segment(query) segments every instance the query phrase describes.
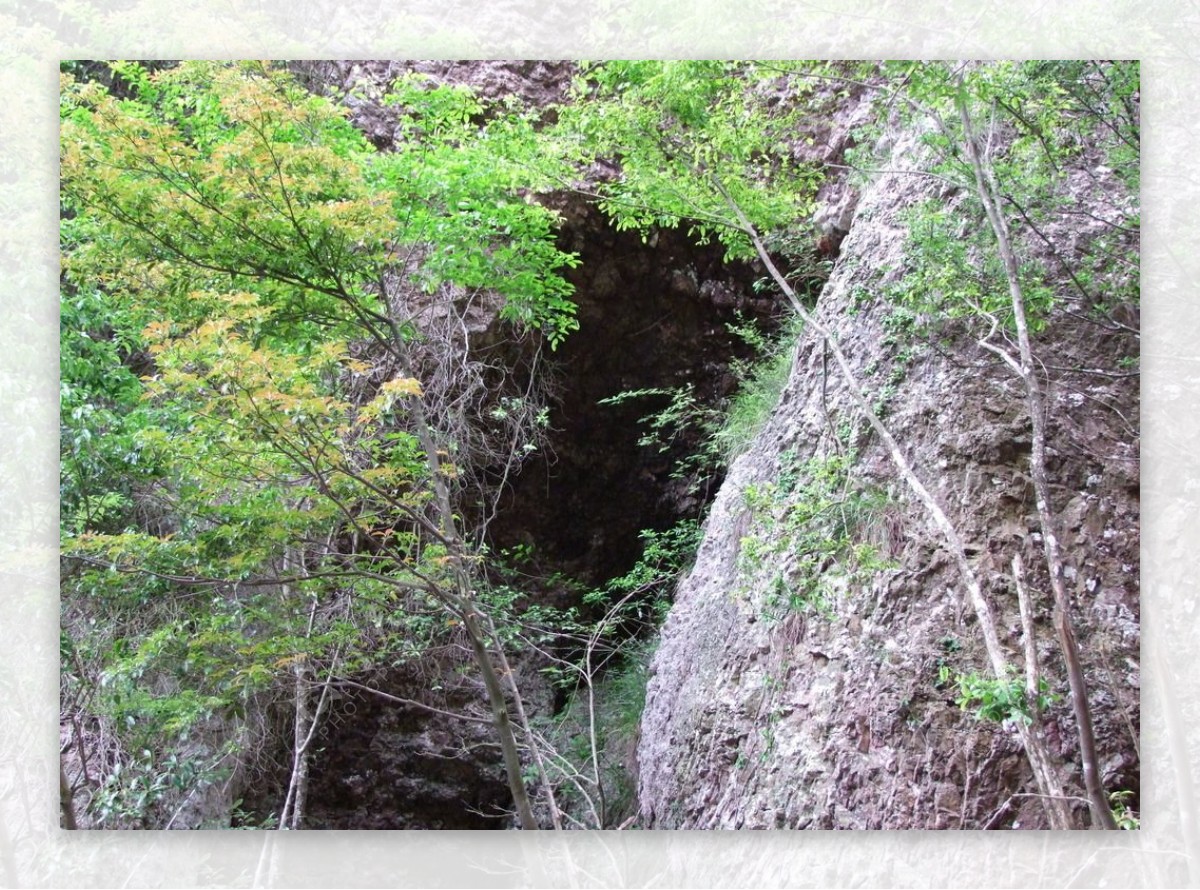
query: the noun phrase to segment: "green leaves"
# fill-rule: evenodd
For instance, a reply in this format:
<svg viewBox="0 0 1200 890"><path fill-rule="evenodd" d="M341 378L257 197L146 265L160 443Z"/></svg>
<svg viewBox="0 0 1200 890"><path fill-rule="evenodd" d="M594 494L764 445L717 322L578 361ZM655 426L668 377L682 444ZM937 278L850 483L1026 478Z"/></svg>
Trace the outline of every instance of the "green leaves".
<svg viewBox="0 0 1200 890"><path fill-rule="evenodd" d="M931 321L967 317L995 318L1008 329L1013 326L1012 308L1004 269L985 224L968 205L949 211L941 201L930 201L913 208L903 216L908 229L905 276L886 291L890 303ZM1047 284L1045 268L1027 263L1021 270L1028 322L1032 331L1041 331L1054 304L1054 292Z"/></svg>
<svg viewBox="0 0 1200 890"><path fill-rule="evenodd" d="M262 65L190 63L144 78L139 101L119 101L90 85L64 85L63 164L65 199L74 211L102 220L116 250L75 252L66 265L75 278L105 279L133 299L148 288L170 298L168 312L199 321L193 294L251 282L265 303L279 309L271 328L285 337L323 336L322 324L344 336L355 312L379 312L376 292L380 272L407 255L400 271L432 289L442 282L497 290L505 296L507 318L545 331L555 345L574 327L570 288L556 270L575 261L553 245L553 214L513 195L511 161L491 154L489 141L468 124L480 105L461 90L402 87L398 100L406 106L400 129L407 137L395 152L380 156L348 123L343 109L300 91L281 70Z"/></svg>
<svg viewBox="0 0 1200 890"><path fill-rule="evenodd" d="M957 706L964 711L973 712L978 719L1001 723L1019 720L1026 725L1031 724L1033 719L1030 703L1027 698L1023 680L1016 676L999 679L987 677L977 673L954 673L946 664L939 668L939 683L944 685L952 680L958 688ZM1052 693L1046 680L1040 677L1036 707L1040 712L1058 700L1059 696Z"/></svg>
<svg viewBox="0 0 1200 890"><path fill-rule="evenodd" d="M554 241L555 213L517 193L535 174L521 170L527 160L531 165L540 148L526 136L514 139L515 122L507 118L483 130L470 125L471 113L446 113L447 93L461 100L461 91L438 87L411 94L406 101L427 100L433 102L434 121L403 117L400 130L424 133L425 142L375 156L365 176L382 195L390 197L392 213L406 224L394 232L388 249L395 255L414 257L411 275L430 294L443 283L494 290L504 297L502 316L521 327L540 331L554 348L577 326L571 287L560 271L578 265L578 257L558 249Z"/></svg>
<svg viewBox="0 0 1200 890"><path fill-rule="evenodd" d="M793 611L832 615L836 605L832 593L853 584L866 584L877 572L893 567L872 541L870 533L888 502L882 492L853 482L854 452L799 460L792 449L781 456L781 468L773 481L747 486L744 493L746 505L753 517L752 532L740 539L738 569L746 581L745 590L760 601L765 613L775 618Z"/></svg>
<svg viewBox="0 0 1200 890"><path fill-rule="evenodd" d="M93 84L63 79L64 276L87 313L64 313L64 412L70 411L70 447L77 456L120 424L128 424L127 453L151 452L166 475L183 530L208 549L220 542L235 576L242 576L293 537L328 521L328 497L370 501L418 482L427 471L412 442L374 440L382 426L402 424L411 398L421 398L420 382L402 377L387 381L376 399L350 403L346 387L369 368L349 354L349 340L387 342L396 328L412 327L383 301L383 280L432 293L444 283L503 295L503 317L541 331L554 347L576 326L570 286L556 271L577 261L554 246L554 215L514 191L516 159L492 151L529 147L504 135L492 140L474 121L484 107L469 91L402 80L393 98L401 112L399 150L382 156L347 122L344 110L301 90L280 67L259 63L186 63L153 73L137 63L113 63L133 98L118 99ZM81 533L115 517L128 500L120 491L82 491L120 486L122 479L80 459L66 466L72 528ZM128 366L135 355L143 381Z"/></svg>
<svg viewBox="0 0 1200 890"><path fill-rule="evenodd" d="M292 678L299 663L311 679L337 664L351 670L376 654L403 661L451 630L428 597L449 586L457 558L428 517L439 486L456 476L457 443L418 439L427 397L422 380L405 370L407 342L421 338L417 316L457 293L485 291L512 325L541 332L553 348L576 326L570 286L559 272L577 261L554 245L556 216L520 192L520 125L489 137L476 120L484 105L468 91L404 82L398 87L399 137L396 151L380 155L348 121L345 109L302 90L282 67L267 63L190 62L161 69L123 61L111 66L120 94L64 76L62 97L63 315L63 613L83 628L73 689L106 677L102 708L149 756L168 757L181 734Z"/></svg>
<svg viewBox="0 0 1200 890"><path fill-rule="evenodd" d="M973 135L987 150L989 174L1005 227L1012 233L1029 330L1036 333L1044 327L1056 302L1081 298L1099 316L1120 302L1138 302L1132 271L1137 269L1137 200L1138 132L1136 107L1137 63L1078 62L887 63L882 70L900 83L901 111L915 120L926 120L923 140L931 150L927 171L962 188L958 195L913 208L906 217L909 234L906 278L888 291L893 303L933 320L977 317L985 325L1013 326L1008 280L978 198L957 103L961 101L982 131ZM1129 202L1116 202L1088 215L1112 230L1083 238L1069 246L1056 244L1056 230L1074 225L1080 199L1111 201L1096 180L1096 163L1107 155L1131 189Z"/></svg>
<svg viewBox="0 0 1200 890"><path fill-rule="evenodd" d="M601 160L620 162L620 175L600 186L600 205L620 229L636 229L647 235L655 227L671 228L685 223L700 242L716 237L726 246L728 258L749 258L754 251L721 190L726 190L759 229L771 230L810 213L820 173L794 164L787 148L802 103L772 109L771 88L804 66L779 63L766 67L755 63L715 61L602 62L586 68L575 88L575 102L562 108L553 134L560 154L583 166ZM796 80L791 86L802 93L805 83Z"/></svg>

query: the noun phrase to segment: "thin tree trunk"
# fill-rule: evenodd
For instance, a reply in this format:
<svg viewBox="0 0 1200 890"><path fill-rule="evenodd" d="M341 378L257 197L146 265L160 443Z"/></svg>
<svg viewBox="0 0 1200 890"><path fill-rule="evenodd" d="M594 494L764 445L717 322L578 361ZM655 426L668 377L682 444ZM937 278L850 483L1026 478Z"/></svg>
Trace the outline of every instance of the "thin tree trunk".
<svg viewBox="0 0 1200 890"><path fill-rule="evenodd" d="M1093 822L1097 827L1115 830L1117 826L1106 797L1100 775L1086 682L1078 651L1071 615L1071 603L1065 588L1062 558L1059 549L1057 518L1051 508L1045 457L1046 443L1046 421L1044 397L1034 361L1017 261L994 192L990 170L975 140L961 82L956 101L963 128L965 145L975 177L977 191L996 239L1008 283L1020 355L1020 375L1025 385L1032 428L1030 470L1042 532L1043 548L1055 604L1054 622L1067 669L1073 709L1077 725L1085 787Z"/></svg>
<svg viewBox="0 0 1200 890"><path fill-rule="evenodd" d="M276 841L276 836L274 832L263 832L263 846L260 852L253 879L252 888L270 888L278 886L283 854L282 848L277 850Z"/></svg>
<svg viewBox="0 0 1200 890"><path fill-rule="evenodd" d="M310 706L310 693L307 674L307 666L297 660L293 665L294 699L294 715L293 726L294 744L293 763L287 795L280 817L278 830L299 830L303 819L309 772L308 740L313 722Z"/></svg>
<svg viewBox="0 0 1200 890"><path fill-rule="evenodd" d="M307 662L298 660L293 666L295 705L293 766L287 794L280 816L278 830L296 830L301 829L305 813L311 766L311 745L325 712L332 683L337 657L337 652L327 677L321 685L321 692L315 708L310 707L313 670Z"/></svg>
<svg viewBox="0 0 1200 890"><path fill-rule="evenodd" d="M562 830L561 812L558 807L554 791L541 750L525 710L520 690L491 616L485 616L495 652L503 675L507 680L519 721L528 741L530 751L542 779L542 788L554 830Z"/></svg>
<svg viewBox="0 0 1200 890"><path fill-rule="evenodd" d="M1019 554L1014 554L1012 562L1014 583L1017 591L1024 638L1025 659L1026 695L1028 708L1035 723L1040 720L1041 714L1040 700L1041 678L1037 652L1032 603L1024 584L1022 562Z"/></svg>
<svg viewBox="0 0 1200 890"><path fill-rule="evenodd" d="M518 746L501 684L492 663L467 569L463 562L464 545L458 532L449 492L442 475L442 469L436 445L420 398L410 397L408 406L414 418L419 442L425 453L435 494L435 503L443 537L450 545L457 599L460 604L462 621L471 643L474 658L481 674L499 737L508 781L523 830L534 830L538 828L522 773ZM408 374L407 361L402 353L403 366Z"/></svg>
<svg viewBox="0 0 1200 890"><path fill-rule="evenodd" d="M305 675L306 666L296 654L292 665L293 679L293 761L288 788L280 815L277 830L293 830L299 827L307 782L308 764L306 744L311 721L309 693ZM284 552L282 566L284 576L290 570L293 559L291 549ZM292 587L285 584L282 590L282 598L286 604L290 600ZM312 616L310 612L309 629L310 634Z"/></svg>
<svg viewBox="0 0 1200 890"><path fill-rule="evenodd" d="M323 684L314 710L311 699L314 672L304 652L295 653L292 665L294 692L294 715L293 726L294 746L293 763L288 789L279 819L278 830L300 830L305 815L311 763L310 747L326 706L338 653L336 649L329 673ZM317 604L315 600L310 605L306 636L311 638L315 625ZM284 562L285 571L292 559L291 555L285 555ZM284 600L289 598L290 586L284 586Z"/></svg>
<svg viewBox="0 0 1200 890"><path fill-rule="evenodd" d="M519 751L502 687L490 658L480 621L480 614L472 602L467 602L463 614L463 625L468 634L476 662L479 667L492 710L496 729L499 736L506 771L521 825L524 830L535 830L539 828L533 811L521 770Z"/></svg>
<svg viewBox="0 0 1200 890"><path fill-rule="evenodd" d="M481 673L501 746L507 778L523 830L537 830L539 826L533 812L520 764L519 748L501 683L497 675L488 650L487 640L466 567L463 563L463 545L457 531L447 489L441 478L441 470L434 443L422 411L416 409L418 437L430 463L443 536L451 543L451 557L456 588L453 598L459 605L461 619L470 641L475 662Z"/></svg>
<svg viewBox="0 0 1200 890"><path fill-rule="evenodd" d="M71 785L60 757L60 803L62 819L62 827L66 830L78 830L78 826Z"/></svg>
<svg viewBox="0 0 1200 890"><path fill-rule="evenodd" d="M538 829L521 767L519 749L503 688L491 659L485 633L470 578L470 572L464 561L465 546L459 533L436 442L423 405L419 397L411 396L404 400L413 420L418 440L424 453L434 491L434 506L443 539L447 542L455 587L453 592L443 591L443 599L455 606L471 644L473 656L482 678L499 738L508 782L521 825L524 830ZM392 338L391 346L404 374L412 376L406 345L398 326L388 317Z"/></svg>

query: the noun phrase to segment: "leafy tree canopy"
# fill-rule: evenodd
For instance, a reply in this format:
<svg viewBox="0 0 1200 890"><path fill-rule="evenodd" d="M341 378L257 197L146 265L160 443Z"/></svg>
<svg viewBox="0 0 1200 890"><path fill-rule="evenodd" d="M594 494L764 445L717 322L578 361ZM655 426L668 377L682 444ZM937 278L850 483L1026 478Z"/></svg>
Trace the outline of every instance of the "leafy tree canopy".
<svg viewBox="0 0 1200 890"><path fill-rule="evenodd" d="M781 90L803 95L811 91L821 64L797 62L764 63L729 61L620 61L586 64L574 87L573 101L561 109L557 133L558 155L583 166L599 161L617 161L621 171L600 186L601 206L619 227L642 230L685 224L701 240L718 237L730 258L750 259L755 251L730 208L730 196L763 231L781 230L809 216L821 172L794 159L793 150L804 102L779 102Z"/></svg>
<svg viewBox="0 0 1200 890"><path fill-rule="evenodd" d="M406 78L390 97L400 111L396 151L378 153L348 121L344 109L299 87L284 69L268 63L189 62L156 71L133 62L112 65L128 88L115 95L97 83L62 77L63 400L64 608L90 610L108 601L111 626L80 645L64 640L81 676L91 659L104 666L110 713L178 732L288 674L297 659L352 668L358 652L411 654L437 625L428 621L455 565L445 523L430 518L439 493L455 478L454 443L429 437L422 383L405 366L406 346L423 338L414 307L432 306L457 290L495 293L502 318L557 345L576 326L570 286L561 274L576 258L555 247L553 212L525 199L514 171L520 169L479 121L480 104L469 92ZM178 675L183 686L150 694L136 682L150 668ZM363 347L391 356L389 379L372 379ZM336 552L339 528L361 541L350 554ZM146 606L145 621L118 623Z"/></svg>

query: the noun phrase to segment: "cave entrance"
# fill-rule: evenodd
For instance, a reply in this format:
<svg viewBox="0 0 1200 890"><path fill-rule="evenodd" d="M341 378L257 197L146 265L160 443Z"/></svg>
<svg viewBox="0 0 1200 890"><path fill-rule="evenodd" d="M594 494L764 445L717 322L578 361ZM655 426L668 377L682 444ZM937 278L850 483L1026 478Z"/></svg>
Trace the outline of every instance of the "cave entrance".
<svg viewBox="0 0 1200 890"><path fill-rule="evenodd" d="M752 357L751 347L728 326L751 321L768 330L777 326L780 304L754 292L755 270L748 263L725 263L721 246L695 244L682 230L660 230L644 240L636 231L617 232L596 207L575 197L555 202L564 219L559 245L580 255L581 264L567 274L575 288L580 326L551 358L560 400L552 414L552 430L544 453L526 464L505 494L490 530L493 547L533 546L538 565L594 586L629 570L641 554L640 530L664 530L680 519L699 517L720 480L710 480L710 491L690 491L687 481L673 477L677 459L699 444L698 430L684 431L669 452L638 444L646 429L639 419L664 407L668 400L661 396L632 399L616 405L601 402L620 393L644 389L690 387L699 404L718 405L738 385L730 363Z"/></svg>
<svg viewBox="0 0 1200 890"><path fill-rule="evenodd" d="M751 322L770 332L782 313L778 302L754 293L755 269L746 263L726 264L720 246L695 244L682 231L660 231L644 241L636 232L616 232L599 210L575 197L561 200L561 247L579 253L582 263L568 274L575 288L580 326L550 358L557 392L547 447L527 461L508 485L488 530L494 551L532 546L534 570L545 579L557 573L593 588L630 570L642 553L641 530L664 530L682 519L699 517L721 480L711 478L709 490L691 490L687 480L672 478L676 460L700 444L697 431L686 432L667 453L638 443L645 430L639 419L664 407L665 399L632 399L613 406L601 401L626 391L690 386L698 403L716 406L737 388L732 361L752 358L752 348L728 326ZM490 726L351 693L334 707L322 740L323 754L314 760L309 809L311 825L326 828L503 828L512 803ZM448 715L482 696L460 657L434 672L428 660L411 676L396 668L385 672L374 685L404 699L424 700L430 687L451 689L451 698L436 703ZM514 669L534 681L522 693L532 715L559 711L564 701L539 674L542 661L513 656ZM576 605L571 590L536 581L530 599L561 607Z"/></svg>

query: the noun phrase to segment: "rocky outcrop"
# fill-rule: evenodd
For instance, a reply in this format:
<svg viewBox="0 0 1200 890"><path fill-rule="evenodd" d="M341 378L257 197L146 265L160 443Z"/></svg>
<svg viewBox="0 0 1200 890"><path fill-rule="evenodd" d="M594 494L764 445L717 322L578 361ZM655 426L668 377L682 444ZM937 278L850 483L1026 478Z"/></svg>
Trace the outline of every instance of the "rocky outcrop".
<svg viewBox="0 0 1200 890"><path fill-rule="evenodd" d="M720 245L698 244L682 231L661 231L645 239L635 231L618 231L587 196L564 192L538 197L559 215L558 239L563 249L580 255L579 267L563 271L573 286L580 328L552 353L531 337L519 338L498 319L497 300L484 296L464 308L455 303L447 325L437 306L421 306L423 333L439 347L418 354L423 380L438 380L438 363L474 362L489 370L487 398L457 401L490 407L525 394L537 367L537 384L549 392L549 422L538 447L515 469L487 475L488 497L499 492L486 532L493 553L521 550L529 561L521 588L530 603L579 609L582 591L629 571L641 553L641 530L668 528L682 517L698 517L710 495L676 474L676 461L696 448L702 431L696 428L673 430L674 443L665 450L638 445L647 428L640 419L664 407L662 395L603 404L624 391L687 389L700 405L714 405L737 387L731 361L750 358L753 350L729 326L757 322L769 329L782 310L777 300L754 291L755 272L748 264L726 264ZM501 814L512 807L490 724L454 718L459 711L485 721L484 699L464 646L401 669L380 670L353 679L391 699L356 688L344 689L329 714L313 764L307 828L507 828ZM516 96L540 108L562 97L575 66L568 62L407 62L359 61L295 63L313 87L343 95L354 123L384 150L392 146L396 111L378 100L396 78L413 71L442 82L471 84L484 97ZM519 686L531 717L549 721L565 698L547 681L548 660L535 652L510 655L522 678ZM363 385L377 386L397 372L366 353L373 366ZM479 410L478 425L487 434L488 410Z"/></svg>
<svg viewBox="0 0 1200 890"><path fill-rule="evenodd" d="M530 60L331 60L295 62L290 66L313 90L338 94L350 110L350 119L378 148L387 149L394 145L397 110L382 101L387 89L399 78L411 74L419 75L438 85L463 85L471 87L479 97L486 100L516 98L531 107L542 108L564 99L576 69L574 62Z"/></svg>
<svg viewBox="0 0 1200 890"><path fill-rule="evenodd" d="M386 691L386 698L358 687L342 686L320 731L318 753L313 759L306 829L503 829L508 827L511 799L480 683L466 673L467 661L450 649L426 656L412 665L358 677L372 688Z"/></svg>
<svg viewBox="0 0 1200 890"><path fill-rule="evenodd" d="M814 336L801 337L781 404L746 454L734 463L712 507L695 566L681 584L652 668L638 754L641 825L648 828L1039 828L1047 824L1014 730L961 710L951 676L988 672L975 618L940 539L852 408L830 359ZM725 326L742 314L765 319L780 309L753 290L754 269L727 267L716 248L696 246L676 231L647 238L615 231L580 197L544 196L562 214L561 242L584 260L571 272L582 326L552 358L559 398L547 447L512 480L489 532L496 550L534 543L543 571L599 583L626 570L636 557L639 531L699 512L704 501L673 476L673 455L638 447L639 419L657 404L598 405L600 399L638 388L693 386L706 405L726 397L736 383L727 366L740 347ZM821 208L784 237L794 248L815 251L818 235L835 236L821 258L837 260L816 310L848 354L913 463L966 539L1015 665L1020 663L1022 637L1010 560L1020 552L1036 597L1039 658L1057 699L1047 711L1046 734L1054 755L1069 766L1080 760L1061 659L1056 649L1028 466L1030 430L1021 384L957 322L917 337L885 297L906 268L904 211L930 198L953 208L965 197L936 179L911 175L917 140L903 132L890 134L891 169L860 188L835 173L821 192ZM1062 303L1038 341L1052 385L1050 473L1064 533L1106 786L1137 793L1139 653L1137 377L1085 370L1114 367L1113 356L1137 354L1136 317L1105 327L1083 319L1085 306ZM310 824L329 828L501 827L507 792L487 727L362 694L339 700L314 766ZM347 97L354 122L382 149L392 145L395 117L377 98L389 82L409 70L475 86L485 96L515 95L540 106L562 98L573 69L568 62L313 62L304 73ZM841 458L854 446L856 455L848 484L863 495L849 529L886 566L845 571L846 554L822 553L817 593L803 586L813 567L785 519L808 493L814 464ZM1055 268L1086 246L1127 199L1110 171L1084 157L1070 185L1081 211L1065 228L1046 230L1058 253L1032 242L1025 250ZM838 170L870 110L861 94L826 89L808 97L816 111L791 148L795 159ZM428 677L389 673L373 684L397 697L425 700ZM433 705L469 712L480 696L468 683ZM551 715L556 705L540 681L529 684L531 713ZM473 348L502 348L486 320L471 333ZM545 590L546 601L569 606L561 591Z"/></svg>
<svg viewBox="0 0 1200 890"><path fill-rule="evenodd" d="M898 480L886 453L861 424L816 336L802 336L780 405L750 449L734 463L711 509L695 566L680 584L651 672L639 750L641 814L646 828L1039 828L1047 824L1014 729L962 711L949 676L988 670L974 613L935 530ZM906 172L919 149L913 136L900 135L891 152L891 167L863 189L841 255L817 308L885 413L886 421L967 542L1014 665L1021 665L1021 626L1011 567L1013 554L1021 554L1035 599L1039 658L1057 700L1046 713L1046 736L1079 791L1081 784L1076 730L1051 620L1051 604L1029 471L1030 430L1022 386L961 324L947 323L925 340L898 335L896 317L884 294L905 269L905 210L933 197L951 206L962 197L942 182ZM1069 575L1106 787L1138 792L1139 596L1138 388L1136 376L1085 370L1114 367L1114 356L1137 356L1137 335L1119 326L1090 323L1070 301L1058 306L1037 342L1051 384L1049 470L1070 561ZM887 568L839 573L837 557L824 557L825 588L819 600L796 595L805 569L797 530L783 531L780 517L795 514L813 458L827 462L856 442L858 453L849 484L872 495L854 521L853 536L891 564ZM1095 236L1094 217L1126 200L1101 169L1073 194L1082 211L1064 250Z"/></svg>

